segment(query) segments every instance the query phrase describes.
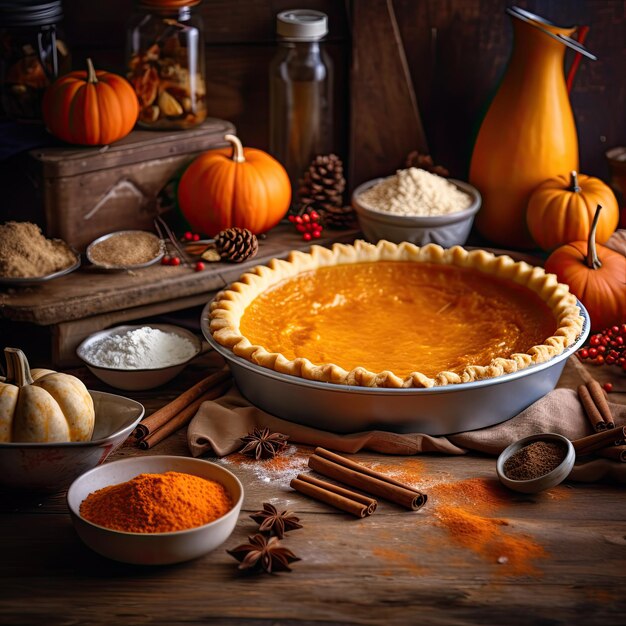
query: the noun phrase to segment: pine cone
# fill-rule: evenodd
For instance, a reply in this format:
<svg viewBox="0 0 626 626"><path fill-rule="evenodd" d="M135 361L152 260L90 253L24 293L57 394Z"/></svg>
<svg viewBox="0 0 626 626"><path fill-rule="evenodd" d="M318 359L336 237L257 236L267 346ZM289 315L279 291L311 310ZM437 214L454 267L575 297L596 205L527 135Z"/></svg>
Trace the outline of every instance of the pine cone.
<svg viewBox="0 0 626 626"><path fill-rule="evenodd" d="M416 150L409 153L406 159L406 168L414 167L425 170L431 173L436 174L442 177L450 177L450 172L444 167L439 165L435 165L431 156L427 155L421 154Z"/></svg>
<svg viewBox="0 0 626 626"><path fill-rule="evenodd" d="M341 159L335 154L318 155L311 163L300 183L298 192L300 213L312 210L317 211L324 222L332 226L331 222L326 222L326 217L332 210L343 206L343 195L346 183L343 173L343 165Z"/></svg>
<svg viewBox="0 0 626 626"><path fill-rule="evenodd" d="M356 225L356 214L352 206L349 205L345 206L327 206L325 210L321 212L321 216L324 226L339 229L344 229L352 227Z"/></svg>
<svg viewBox="0 0 626 626"><path fill-rule="evenodd" d="M238 263L254 256L258 250L258 239L250 230L237 227L233 227L222 231L215 237L215 245L222 259L232 262Z"/></svg>

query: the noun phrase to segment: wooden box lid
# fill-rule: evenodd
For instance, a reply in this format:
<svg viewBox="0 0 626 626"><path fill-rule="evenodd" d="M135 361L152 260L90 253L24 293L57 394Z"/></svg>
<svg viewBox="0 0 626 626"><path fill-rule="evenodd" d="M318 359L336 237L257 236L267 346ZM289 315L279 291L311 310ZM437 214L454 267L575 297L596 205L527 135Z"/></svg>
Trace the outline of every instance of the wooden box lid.
<svg viewBox="0 0 626 626"><path fill-rule="evenodd" d="M108 146L87 147L71 146L38 148L30 151L29 156L36 161L44 178L61 178L168 157L195 153L227 143L222 140L225 134L234 132L234 127L230 122L213 118L209 118L197 127L185 130L163 131L136 129L123 139Z"/></svg>

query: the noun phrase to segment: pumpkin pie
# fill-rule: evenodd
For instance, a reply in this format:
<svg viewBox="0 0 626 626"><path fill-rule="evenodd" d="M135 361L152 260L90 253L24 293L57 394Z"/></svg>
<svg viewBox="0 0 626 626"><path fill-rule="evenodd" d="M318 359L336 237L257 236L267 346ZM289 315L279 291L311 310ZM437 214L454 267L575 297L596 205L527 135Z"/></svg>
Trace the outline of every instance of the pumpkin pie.
<svg viewBox="0 0 626 626"><path fill-rule="evenodd" d="M552 275L539 268L482 250L469 251L457 246L448 249L432 244L420 247L408 243L394 244L383 240L376 245L357 240L353 245L335 244L331 249L314 245L308 253L293 251L286 260L274 259L266 266L258 266L218 294L210 306L209 329L214 340L237 355L263 367L311 380L371 387L428 387L474 381L513 372L553 358L573 343L581 333L584 321L574 295Z"/></svg>

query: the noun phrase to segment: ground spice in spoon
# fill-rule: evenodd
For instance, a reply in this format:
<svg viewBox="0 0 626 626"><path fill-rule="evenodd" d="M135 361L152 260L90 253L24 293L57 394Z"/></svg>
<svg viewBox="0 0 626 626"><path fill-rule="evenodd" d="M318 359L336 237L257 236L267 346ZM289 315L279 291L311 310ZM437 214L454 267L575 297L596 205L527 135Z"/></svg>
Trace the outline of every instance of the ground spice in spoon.
<svg viewBox="0 0 626 626"><path fill-rule="evenodd" d="M562 463L566 456L567 452L566 446L561 441L542 441L540 440L523 447L510 456L505 462L503 466L504 472L507 477L513 480L531 480L547 474L552 471Z"/></svg>

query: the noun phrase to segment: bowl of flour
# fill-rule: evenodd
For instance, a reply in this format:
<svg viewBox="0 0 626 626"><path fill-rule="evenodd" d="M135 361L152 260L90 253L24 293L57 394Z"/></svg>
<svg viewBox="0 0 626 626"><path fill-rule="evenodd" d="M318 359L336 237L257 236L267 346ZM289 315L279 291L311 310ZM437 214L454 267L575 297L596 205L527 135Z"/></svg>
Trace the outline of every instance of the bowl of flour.
<svg viewBox="0 0 626 626"><path fill-rule="evenodd" d="M121 325L94 333L82 342L75 351L77 355L94 375L113 388L128 390L145 390L155 388L166 383L180 373L189 362L201 353L202 347L201 339L188 330L169 324Z"/></svg>
<svg viewBox="0 0 626 626"><path fill-rule="evenodd" d="M462 181L445 178L418 168L408 168L388 177L375 179L362 184L355 189L352 195L352 204L357 214L360 226L366 239L374 243L382 239L397 243L405 241L421 246L430 243L435 243L445 247L464 244L468 238L475 216L481 205L481 196L476 188Z"/></svg>

